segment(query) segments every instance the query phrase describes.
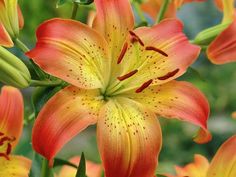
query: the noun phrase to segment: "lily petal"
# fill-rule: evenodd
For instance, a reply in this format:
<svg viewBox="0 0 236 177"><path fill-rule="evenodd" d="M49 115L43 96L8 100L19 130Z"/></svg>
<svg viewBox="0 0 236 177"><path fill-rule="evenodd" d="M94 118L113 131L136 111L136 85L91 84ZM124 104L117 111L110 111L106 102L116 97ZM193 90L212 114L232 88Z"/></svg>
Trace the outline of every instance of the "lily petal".
<svg viewBox="0 0 236 177"><path fill-rule="evenodd" d="M26 158L25 157L12 155L11 157L10 155L10 160L5 160L4 158L0 158L0 176L3 177L28 177L29 175L30 170L31 166L31 160L30 160Z"/></svg>
<svg viewBox="0 0 236 177"><path fill-rule="evenodd" d="M23 127L23 117L24 119L23 113L24 115L23 108L23 99L21 94L19 90L15 88L9 86L5 86L1 88L0 103L0 132L4 134L7 137L15 140L11 143L11 147L16 145L21 135Z"/></svg>
<svg viewBox="0 0 236 177"><path fill-rule="evenodd" d="M212 63L217 64L223 64L236 61L236 35L235 37L236 29L236 18L235 18L232 24L216 37L216 38L210 45L207 50L207 53L208 57Z"/></svg>
<svg viewBox="0 0 236 177"><path fill-rule="evenodd" d="M2 23L0 21L0 46L11 47L15 46L14 45L11 39L11 37L10 37Z"/></svg>
<svg viewBox="0 0 236 177"><path fill-rule="evenodd" d="M177 175L176 177L181 177L185 176L190 177L205 177L208 169L209 167L209 163L207 159L204 156L197 154L195 155L194 156L194 162L187 165L185 167L181 167L177 166L175 167Z"/></svg>
<svg viewBox="0 0 236 177"><path fill-rule="evenodd" d="M99 164L94 163L90 161L86 160L86 175L89 177L101 177L102 175L102 166ZM63 166L62 169L61 169L58 177L75 177L76 175L77 170L75 168L68 166ZM72 158L69 161L74 164L77 165L79 165L80 161L80 156L76 156Z"/></svg>
<svg viewBox="0 0 236 177"><path fill-rule="evenodd" d="M236 155L235 151L236 147L236 137L235 135L230 138L222 145L221 146L214 157L210 164L210 166L206 176L209 177L235 177L236 175Z"/></svg>
<svg viewBox="0 0 236 177"><path fill-rule="evenodd" d="M198 46L193 45L189 43L187 38L183 32L183 24L178 20L172 19L170 20L165 20L151 28L147 27L142 27L137 29L131 33L131 39L133 38L138 42L131 42L131 44L125 53L125 54L120 65L121 69L121 73L117 77L128 73L132 71L137 70L135 74L124 82L122 80L122 84L125 91L131 88L137 88L139 87L148 81L152 80L151 85L156 85L163 84L172 80L180 76L185 73L187 68L196 60L199 54L200 50Z"/></svg>
<svg viewBox="0 0 236 177"><path fill-rule="evenodd" d="M19 28L22 29L24 25L24 18L21 10L19 4L17 8L18 14Z"/></svg>
<svg viewBox="0 0 236 177"><path fill-rule="evenodd" d="M209 105L207 100L203 94L191 84L187 82L179 81L171 81L171 82L161 85L156 86L152 86L146 89L142 92L137 94L132 91L128 92L124 95L139 102L143 104L148 107L157 114L169 118L177 118L181 120L186 121L199 126L202 128L198 135L195 139L198 143L203 143L208 141L212 138L207 128L207 120L209 116Z"/></svg>
<svg viewBox="0 0 236 177"><path fill-rule="evenodd" d="M33 129L32 139L33 147L36 151L51 161L52 166L53 159L57 152L70 140L80 132L89 126L97 122L97 117L98 111L103 104L102 99L98 97L99 93L99 90L84 90L73 86L69 86L60 91L49 100L44 106L35 122Z"/></svg>
<svg viewBox="0 0 236 177"><path fill-rule="evenodd" d="M94 21L93 26L96 30L103 34L107 41L111 50L112 56L114 59L114 63L118 57L123 45L129 31L133 29L134 25L134 19L131 6L129 0L94 0L97 10L97 15Z"/></svg>
<svg viewBox="0 0 236 177"><path fill-rule="evenodd" d="M78 87L83 88L89 89L94 88L101 88L104 84L104 78L108 77L106 71L107 62L109 62L109 58L107 43L103 37L99 35L96 31L81 23L77 21L60 19L53 19L43 23L37 30L37 38L38 40L35 48L26 54L28 56L34 60L43 70L72 84Z"/></svg>
<svg viewBox="0 0 236 177"><path fill-rule="evenodd" d="M222 23L223 22L224 23L231 22L234 18L235 10L234 6L235 0L222 0L223 4L223 10L224 14Z"/></svg>
<svg viewBox="0 0 236 177"><path fill-rule="evenodd" d="M98 123L97 132L98 144L105 172L105 177L147 177L154 176L155 169L157 164L157 157L160 151L162 142L161 128L155 114L138 103L126 98L119 97L111 100L105 105L100 113Z"/></svg>

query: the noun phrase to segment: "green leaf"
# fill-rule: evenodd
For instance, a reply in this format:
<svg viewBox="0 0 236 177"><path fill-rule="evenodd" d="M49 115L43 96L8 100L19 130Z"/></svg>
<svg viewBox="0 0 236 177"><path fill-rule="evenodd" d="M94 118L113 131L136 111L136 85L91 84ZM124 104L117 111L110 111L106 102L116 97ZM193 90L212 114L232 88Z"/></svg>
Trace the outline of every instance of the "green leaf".
<svg viewBox="0 0 236 177"><path fill-rule="evenodd" d="M94 0L72 0L75 2L81 5L88 5L94 2Z"/></svg>
<svg viewBox="0 0 236 177"><path fill-rule="evenodd" d="M50 98L57 92L62 89L62 86L59 86L55 87L37 87L34 92L32 96L32 102L35 114L36 117L41 109Z"/></svg>
<svg viewBox="0 0 236 177"><path fill-rule="evenodd" d="M55 158L54 160L54 164L53 167L61 166L65 165L73 167L77 169L78 167L74 164L70 162L59 158Z"/></svg>
<svg viewBox="0 0 236 177"><path fill-rule="evenodd" d="M81 156L80 163L77 170L76 177L86 177L86 165L84 153L82 152Z"/></svg>

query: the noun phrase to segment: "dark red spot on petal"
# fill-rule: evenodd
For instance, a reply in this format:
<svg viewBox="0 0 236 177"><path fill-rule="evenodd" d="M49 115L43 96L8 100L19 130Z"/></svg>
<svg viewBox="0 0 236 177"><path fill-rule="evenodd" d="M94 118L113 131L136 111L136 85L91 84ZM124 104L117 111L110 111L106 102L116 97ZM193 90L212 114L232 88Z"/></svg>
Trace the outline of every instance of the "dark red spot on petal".
<svg viewBox="0 0 236 177"><path fill-rule="evenodd" d="M137 70L133 70L135 71L132 71L122 76L117 77L118 80L122 81L126 79L131 77L132 76L139 71Z"/></svg>
<svg viewBox="0 0 236 177"><path fill-rule="evenodd" d="M148 81L143 84L142 85L142 86L137 89L136 92L136 93L140 93L141 92L149 86L153 81L151 78L149 81Z"/></svg>
<svg viewBox="0 0 236 177"><path fill-rule="evenodd" d="M144 49L147 50L151 50L157 52L166 57L168 57L168 54L163 51L162 50L152 46L148 46Z"/></svg>
<svg viewBox="0 0 236 177"><path fill-rule="evenodd" d="M117 61L117 64L120 64L126 52L128 47L128 43L126 42L123 47Z"/></svg>
<svg viewBox="0 0 236 177"><path fill-rule="evenodd" d="M178 73L179 69L177 69L173 71L166 74L166 75L159 77L157 78L160 80L165 80L170 78L171 77L172 77Z"/></svg>

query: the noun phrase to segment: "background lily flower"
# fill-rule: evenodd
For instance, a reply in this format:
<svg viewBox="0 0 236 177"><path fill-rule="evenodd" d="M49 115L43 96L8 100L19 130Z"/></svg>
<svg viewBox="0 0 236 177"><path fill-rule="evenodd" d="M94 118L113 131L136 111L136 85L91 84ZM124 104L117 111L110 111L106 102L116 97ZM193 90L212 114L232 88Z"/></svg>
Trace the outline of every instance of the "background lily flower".
<svg viewBox="0 0 236 177"><path fill-rule="evenodd" d="M5 45L3 44L1 44L3 41L7 41L6 45L7 47L11 47L12 46L12 42L11 38L17 38L19 34L19 29L23 28L24 22L23 16L17 2L19 2L16 0L0 0L0 41L0 45ZM7 32L8 34L5 33Z"/></svg>
<svg viewBox="0 0 236 177"><path fill-rule="evenodd" d="M87 177L101 177L102 175L102 166L99 164L94 163L90 161L86 160L86 173ZM77 170L75 168L68 166L64 165L66 166L63 166L59 173L60 174L56 177L75 177L76 175ZM76 156L72 158L69 161L74 164L77 165L79 165L80 161L80 156Z"/></svg>
<svg viewBox="0 0 236 177"><path fill-rule="evenodd" d="M147 0L146 2L142 3L141 7L144 12L145 12L152 17L153 20L155 20L159 11L160 11L162 4L165 1L163 0ZM167 18L171 18L176 17L177 10L184 4L187 3L191 2L196 1L202 2L206 0L172 0L169 4L169 5L164 17Z"/></svg>
<svg viewBox="0 0 236 177"><path fill-rule="evenodd" d="M181 177L185 176L192 177L235 177L236 175L236 151L235 153L236 145L236 136L233 136L230 138L225 142L221 146L215 155L213 159L209 165L209 163L207 159L203 156L199 155L195 155L194 160L194 162L189 164L184 167L182 167L176 166L176 171L177 175L167 175L165 176L172 177Z"/></svg>
<svg viewBox="0 0 236 177"><path fill-rule="evenodd" d="M228 24L227 28L216 37L209 46L207 50L207 53L208 57L212 63L217 64L223 64L236 61L236 33L236 22L234 4L235 0L216 0L216 2L221 9L223 10L224 14L222 22L222 24Z"/></svg>
<svg viewBox="0 0 236 177"><path fill-rule="evenodd" d="M15 88L9 86L5 86L1 89L0 102L0 177L28 177L29 172L31 165L31 161L24 157L16 155L11 155L12 151L18 142L22 132L23 124L23 99L21 93Z"/></svg>
<svg viewBox="0 0 236 177"><path fill-rule="evenodd" d="M149 177L154 175L157 164L157 157L160 151L162 142L161 129L156 115L179 119L190 122L201 127L199 134L194 140L200 143L209 141L211 137L207 129L207 121L209 113L209 108L207 100L201 92L189 83L176 81L173 80L182 75L191 64L195 61L199 54L200 48L189 43L187 37L182 33L183 25L179 20L166 20L155 26L138 28L134 30L134 19L129 0L94 0L97 8L97 15L93 23L93 29L88 26L74 20L53 19L45 22L37 29L37 42L36 47L26 54L46 72L72 84L60 91L49 100L40 112L33 128L32 142L35 150L52 162L55 155L66 143L83 130L90 125L97 123L97 136L99 149L105 171L106 177Z"/></svg>

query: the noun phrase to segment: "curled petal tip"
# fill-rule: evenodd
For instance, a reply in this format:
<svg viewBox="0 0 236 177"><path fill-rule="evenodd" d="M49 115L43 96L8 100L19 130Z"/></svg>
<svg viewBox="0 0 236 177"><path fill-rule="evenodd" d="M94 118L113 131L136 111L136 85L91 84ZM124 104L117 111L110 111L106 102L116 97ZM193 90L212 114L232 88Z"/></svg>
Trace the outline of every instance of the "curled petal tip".
<svg viewBox="0 0 236 177"><path fill-rule="evenodd" d="M200 128L197 133L197 134L193 139L196 143L200 144L204 144L212 140L212 136L210 132L208 130Z"/></svg>

